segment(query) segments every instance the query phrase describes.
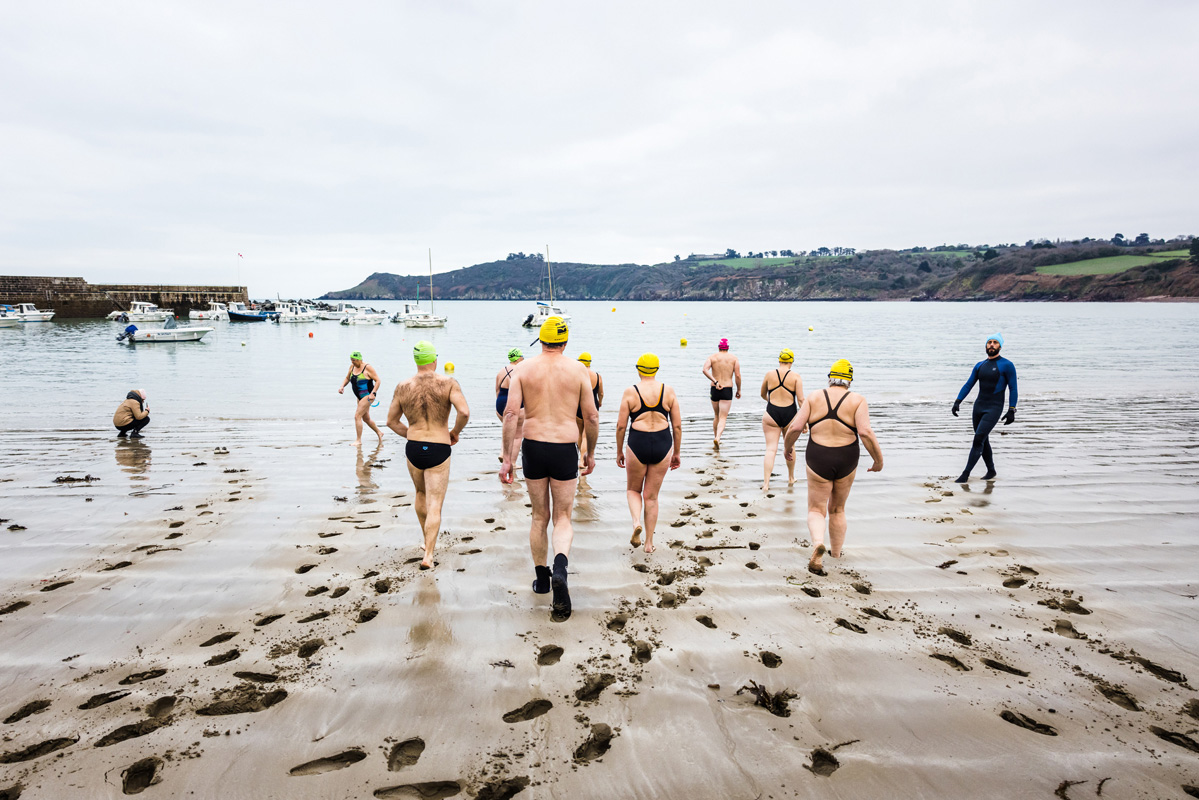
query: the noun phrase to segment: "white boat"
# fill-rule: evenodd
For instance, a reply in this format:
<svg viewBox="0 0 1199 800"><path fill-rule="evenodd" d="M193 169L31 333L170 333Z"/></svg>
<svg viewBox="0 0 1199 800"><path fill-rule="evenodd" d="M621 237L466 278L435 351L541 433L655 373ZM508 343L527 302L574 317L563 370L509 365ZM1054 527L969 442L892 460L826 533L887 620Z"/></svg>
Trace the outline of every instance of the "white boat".
<svg viewBox="0 0 1199 800"><path fill-rule="evenodd" d="M387 321L390 317L384 312L379 312L372 309L357 309L355 313L341 319L340 324L345 325L366 325L381 324Z"/></svg>
<svg viewBox="0 0 1199 800"><path fill-rule="evenodd" d="M419 298L417 303L412 303L404 302L402 310L392 315L391 320L394 323L403 323L410 317L419 315L425 313L419 305Z"/></svg>
<svg viewBox="0 0 1199 800"><path fill-rule="evenodd" d="M528 328L540 328L541 324L553 316L557 316L568 322L571 318L564 310L553 302L552 266L549 257L549 249L547 245L546 252L546 259L549 294L548 302L538 301L534 312L528 315L522 326Z"/></svg>
<svg viewBox="0 0 1199 800"><path fill-rule="evenodd" d="M295 323L310 322L316 320L317 316L315 311L306 305L292 303L284 305L279 311L278 316L273 320L280 323Z"/></svg>
<svg viewBox="0 0 1199 800"><path fill-rule="evenodd" d="M19 327L24 321L14 313L10 313L6 308L0 308L0 328Z"/></svg>
<svg viewBox="0 0 1199 800"><path fill-rule="evenodd" d="M106 318L111 321L132 322L163 321L174 316L173 310L160 308L152 303L140 301L133 301L127 311L112 311Z"/></svg>
<svg viewBox="0 0 1199 800"><path fill-rule="evenodd" d="M209 332L214 331L213 327L169 327L150 329L140 329L131 323L122 334L118 335L117 340L128 344L169 342L199 341Z"/></svg>
<svg viewBox="0 0 1199 800"><path fill-rule="evenodd" d="M418 306L414 312L405 317L404 321L405 327L422 328L445 327L447 316L438 316L433 313L434 302L433 297L433 278L431 252L430 248L429 255L430 309L427 313L419 308L419 285L418 289Z"/></svg>
<svg viewBox="0 0 1199 800"><path fill-rule="evenodd" d="M16 307L15 313L18 318L25 322L31 322L50 321L55 315L55 310L38 310L33 303L18 303Z"/></svg>
<svg viewBox="0 0 1199 800"><path fill-rule="evenodd" d="M358 308L352 304L344 302L338 302L334 310L323 310L318 313L318 318L324 320L332 320L339 321L358 313Z"/></svg>
<svg viewBox="0 0 1199 800"><path fill-rule="evenodd" d="M210 302L208 310L203 310L193 309L189 311L189 320L229 321L228 308L225 304L217 302Z"/></svg>

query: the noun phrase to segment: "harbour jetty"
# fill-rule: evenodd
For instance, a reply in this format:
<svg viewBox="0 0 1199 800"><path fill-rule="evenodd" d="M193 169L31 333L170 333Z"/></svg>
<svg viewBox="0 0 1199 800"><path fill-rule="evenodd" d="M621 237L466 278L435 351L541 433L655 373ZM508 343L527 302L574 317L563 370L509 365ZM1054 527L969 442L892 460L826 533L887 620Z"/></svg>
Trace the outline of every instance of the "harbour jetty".
<svg viewBox="0 0 1199 800"><path fill-rule="evenodd" d="M57 313L57 318L78 318L103 317L115 310L127 310L134 300L151 302L161 307L173 309L178 314L184 314L192 308L207 308L210 302L249 302L246 286L233 286L92 284L78 277L9 276L0 275L0 304L34 303L40 308L53 308Z"/></svg>

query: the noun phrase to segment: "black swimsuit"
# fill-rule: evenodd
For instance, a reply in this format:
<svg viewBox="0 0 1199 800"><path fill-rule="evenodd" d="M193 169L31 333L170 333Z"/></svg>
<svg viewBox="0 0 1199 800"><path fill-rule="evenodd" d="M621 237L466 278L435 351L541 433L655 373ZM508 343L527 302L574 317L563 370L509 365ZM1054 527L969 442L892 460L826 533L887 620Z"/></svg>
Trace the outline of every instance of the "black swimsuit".
<svg viewBox="0 0 1199 800"><path fill-rule="evenodd" d="M522 444L522 467L526 480L538 480L548 478L552 480L563 481L573 480L578 477L578 462L579 452L574 442L562 443L550 443L524 438Z"/></svg>
<svg viewBox="0 0 1199 800"><path fill-rule="evenodd" d="M600 405L599 392L598 386L599 378L597 372L597 381L596 385L592 387L592 392L597 411ZM576 413L577 419L582 420L583 416L581 404L580 404Z"/></svg>
<svg viewBox="0 0 1199 800"><path fill-rule="evenodd" d="M423 470L438 466L451 457L451 445L443 443L437 443L409 440L405 446L405 454L409 462L417 469Z"/></svg>
<svg viewBox="0 0 1199 800"><path fill-rule="evenodd" d="M852 443L841 446L827 446L816 443L810 433L805 452L805 463L814 473L825 480L834 481L852 475L856 470L860 454L860 446L856 427L840 419L837 413L849 392L845 393L834 408L831 403L826 389L824 393L828 410L824 417L809 423L810 428L823 421L832 419L842 424L855 434L855 439Z"/></svg>
<svg viewBox="0 0 1199 800"><path fill-rule="evenodd" d="M797 413L798 409L796 404L797 394L785 385L783 377L776 368L776 375L779 379L779 385L767 391L767 398L774 391L781 388L789 392L793 399L791 404L783 406L775 405L768 400L767 413L779 428L786 428Z"/></svg>
<svg viewBox="0 0 1199 800"><path fill-rule="evenodd" d="M673 446L673 440L670 426L658 431L641 431L631 426L640 414L652 411L669 416L663 405L665 385L663 385L659 399L654 406L646 406L638 388L634 386L640 401L640 407L629 414L630 427L628 441L628 446L634 456L638 461L647 466L658 464L670 454Z"/></svg>
<svg viewBox="0 0 1199 800"><path fill-rule="evenodd" d="M496 405L497 414L502 417L506 408L509 391L509 386L501 386L497 392ZM510 377L512 373L512 368L505 366L506 374L505 379L510 381Z"/></svg>

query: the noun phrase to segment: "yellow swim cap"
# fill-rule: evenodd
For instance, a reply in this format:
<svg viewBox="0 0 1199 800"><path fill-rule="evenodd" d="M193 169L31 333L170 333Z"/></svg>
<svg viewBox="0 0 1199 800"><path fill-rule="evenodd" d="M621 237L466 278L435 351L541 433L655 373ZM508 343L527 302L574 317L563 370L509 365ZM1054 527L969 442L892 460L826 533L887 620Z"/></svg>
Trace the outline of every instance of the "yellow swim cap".
<svg viewBox="0 0 1199 800"><path fill-rule="evenodd" d="M853 381L853 368L851 363L846 359L840 359L831 366L828 377Z"/></svg>
<svg viewBox="0 0 1199 800"><path fill-rule="evenodd" d="M568 327L564 319L559 316L551 316L542 323L539 333L539 340L546 344L563 344L567 342L568 338Z"/></svg>
<svg viewBox="0 0 1199 800"><path fill-rule="evenodd" d="M578 361L587 364L589 367L592 361L592 355L588 352L582 352L577 358Z"/></svg>
<svg viewBox="0 0 1199 800"><path fill-rule="evenodd" d="M638 359L636 363L637 370L640 374L648 376L653 375L659 370L660 364L659 358L656 354L650 353L644 353Z"/></svg>
<svg viewBox="0 0 1199 800"><path fill-rule="evenodd" d="M789 363L794 361L794 353L790 348L785 348L780 352L778 360L781 362Z"/></svg>

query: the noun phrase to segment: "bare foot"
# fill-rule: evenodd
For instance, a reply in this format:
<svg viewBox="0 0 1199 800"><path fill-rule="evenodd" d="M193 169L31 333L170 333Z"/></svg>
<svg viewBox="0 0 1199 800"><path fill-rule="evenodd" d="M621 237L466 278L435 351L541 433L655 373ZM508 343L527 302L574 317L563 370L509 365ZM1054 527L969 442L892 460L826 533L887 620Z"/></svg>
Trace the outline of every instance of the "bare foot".
<svg viewBox="0 0 1199 800"><path fill-rule="evenodd" d="M827 575L822 566L822 558L827 551L825 545L821 544L816 547L815 552L809 562L808 567L809 572L821 576Z"/></svg>
<svg viewBox="0 0 1199 800"><path fill-rule="evenodd" d="M651 540L647 538L645 545L643 549L646 554L650 554L654 553L656 549Z"/></svg>
<svg viewBox="0 0 1199 800"><path fill-rule="evenodd" d="M432 569L433 565L433 561L431 556L427 556L421 561L419 569L422 570L427 570Z"/></svg>
<svg viewBox="0 0 1199 800"><path fill-rule="evenodd" d="M714 448L719 449L720 445L720 440L716 438L713 439L713 444Z"/></svg>
<svg viewBox="0 0 1199 800"><path fill-rule="evenodd" d="M795 477L791 477L790 479L789 477L788 486L793 485L796 481Z"/></svg>
<svg viewBox="0 0 1199 800"><path fill-rule="evenodd" d="M362 444L360 439L350 445L355 447L360 448Z"/></svg>
<svg viewBox="0 0 1199 800"><path fill-rule="evenodd" d="M641 546L641 542L642 526L639 525L635 527L630 540L630 544L635 548Z"/></svg>
<svg viewBox="0 0 1199 800"><path fill-rule="evenodd" d="M769 484L768 482L764 482L760 490L764 492L769 491Z"/></svg>

